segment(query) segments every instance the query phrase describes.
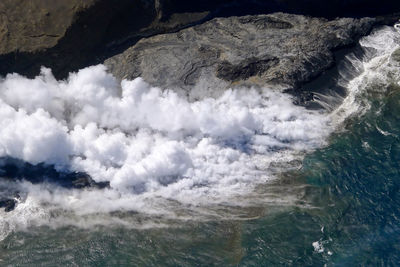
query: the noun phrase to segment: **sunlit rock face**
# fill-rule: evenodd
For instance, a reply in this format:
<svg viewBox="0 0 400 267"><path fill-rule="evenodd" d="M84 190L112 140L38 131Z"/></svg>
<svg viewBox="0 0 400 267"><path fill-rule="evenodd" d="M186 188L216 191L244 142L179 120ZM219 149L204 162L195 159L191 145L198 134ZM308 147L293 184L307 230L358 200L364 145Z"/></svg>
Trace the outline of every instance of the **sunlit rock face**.
<svg viewBox="0 0 400 267"><path fill-rule="evenodd" d="M259 86L283 84L289 87L295 87L311 79L334 64L333 50L353 44L363 35L370 31L375 22L372 18L357 19L345 18L330 20L280 13L239 17L217 18L203 24L188 28L175 33L160 35L149 38L143 39L122 53L106 60L105 64L114 75L121 79L133 79L139 76L152 85L171 88L185 93L195 99L207 95L215 96L222 92L216 92L216 88L224 89L236 86L247 85L255 85Z"/></svg>

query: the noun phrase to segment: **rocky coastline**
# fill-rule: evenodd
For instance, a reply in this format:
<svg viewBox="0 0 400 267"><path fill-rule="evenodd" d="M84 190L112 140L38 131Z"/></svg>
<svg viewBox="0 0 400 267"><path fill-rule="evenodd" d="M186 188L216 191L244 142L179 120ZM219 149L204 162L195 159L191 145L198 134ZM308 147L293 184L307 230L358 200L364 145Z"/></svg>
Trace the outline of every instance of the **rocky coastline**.
<svg viewBox="0 0 400 267"><path fill-rule="evenodd" d="M126 0L115 2L103 0L77 0L49 1L5 0L0 3L0 75L15 72L31 77L37 74L41 66L51 67L55 77L61 79L66 78L68 73L90 65L104 63L110 72L120 80L141 77L151 85L174 90L194 101L206 96L215 97L228 88L244 86L277 86L294 91L299 90L303 84L311 81L336 64L334 55L335 51L354 46L361 37L367 35L374 27L394 24L400 17L400 5L388 0L385 7L373 11L354 8L340 9L317 9L321 4L316 1L201 1L191 6L179 0ZM24 164L11 161L1 167L2 176L8 179L24 179L26 173L35 173L39 167L41 174L43 169L58 180L65 181L62 185L71 188L94 187L106 187L106 184L96 184L85 174L57 174L52 167L27 165L18 173L13 172L13 166ZM19 200L15 195L0 199L0 207L11 212ZM40 177L33 175L32 182L44 182L42 173ZM358 1L349 1L348 5L356 5Z"/></svg>

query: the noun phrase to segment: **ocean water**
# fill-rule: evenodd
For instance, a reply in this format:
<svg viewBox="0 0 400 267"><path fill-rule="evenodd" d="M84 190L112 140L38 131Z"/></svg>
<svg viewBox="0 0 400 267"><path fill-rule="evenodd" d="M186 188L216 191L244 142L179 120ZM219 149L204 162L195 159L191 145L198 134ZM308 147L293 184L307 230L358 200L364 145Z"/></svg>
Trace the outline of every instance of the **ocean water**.
<svg viewBox="0 0 400 267"><path fill-rule="evenodd" d="M391 27L382 27L361 40L359 51L347 55L340 66L334 88L344 88L344 96L331 88L321 88L314 92L314 101L324 108L316 110L294 105L292 97L272 88L242 88L229 90L216 99L207 98L191 103L175 93L150 86L140 79L119 84L101 65L83 69L64 81L55 81L50 70L44 69L41 75L32 80L13 74L0 81L0 149L2 178L0 186L2 197L17 191L21 196L15 210L8 213L0 211L0 265L9 266L126 266L288 266L395 266L400 264L400 191L400 139L400 33ZM7 178L10 163L21 169L27 164L43 166L43 176L48 175L48 167L59 173L85 172L96 181L110 183L110 188L71 189L63 187L51 177L46 177L39 182L30 180L29 168L18 180Z"/></svg>

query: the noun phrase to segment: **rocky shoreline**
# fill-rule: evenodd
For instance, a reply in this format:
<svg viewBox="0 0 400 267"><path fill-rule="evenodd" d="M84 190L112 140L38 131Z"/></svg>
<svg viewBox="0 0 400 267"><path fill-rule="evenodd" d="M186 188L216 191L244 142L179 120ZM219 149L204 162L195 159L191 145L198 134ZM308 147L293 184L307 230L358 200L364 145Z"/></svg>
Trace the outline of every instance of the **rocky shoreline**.
<svg viewBox="0 0 400 267"><path fill-rule="evenodd" d="M355 12L353 18L334 18L334 13L319 13L313 9L307 10L307 4L301 11L304 15L269 11L292 11L297 4L293 1L269 1L252 1L253 6L247 1L201 1L193 6L170 0L139 1L122 0L117 5L105 0L46 1L7 0L0 2L0 74L4 75L11 72L17 72L31 77L37 74L41 65L51 67L56 78L66 78L68 73L93 64L103 63L119 79L133 79L140 77L153 86L176 91L193 101L208 96L214 97L220 95L225 89L244 86L261 87L265 86L278 87L295 93L303 84L311 81L336 64L334 55L335 51L355 45L360 38L379 25L391 25L400 18L394 11L400 11L400 5L390 13L364 13L376 17L359 17ZM45 177L51 177L64 187L73 188L93 187L104 188L108 184L97 184L87 175L79 173L60 174L52 167L11 162L0 167L1 174L5 179L22 180L28 174L32 183L51 182ZM8 212L14 209L20 196L0 197L0 207ZM323 15L329 18L313 17L308 15ZM243 13L236 11L245 6Z"/></svg>

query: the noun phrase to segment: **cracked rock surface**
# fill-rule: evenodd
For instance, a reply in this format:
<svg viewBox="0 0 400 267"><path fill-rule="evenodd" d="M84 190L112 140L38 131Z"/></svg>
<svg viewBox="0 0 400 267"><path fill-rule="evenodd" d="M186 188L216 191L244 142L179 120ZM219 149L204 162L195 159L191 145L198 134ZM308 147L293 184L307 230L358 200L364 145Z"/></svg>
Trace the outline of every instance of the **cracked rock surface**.
<svg viewBox="0 0 400 267"><path fill-rule="evenodd" d="M217 18L202 24L185 29L175 33L157 35L149 38L143 39L122 53L106 60L105 63L109 70L120 79L133 79L140 76L152 85L175 90L184 94L189 95L191 99L197 99L204 95L213 96L220 94L216 88L224 89L245 84L249 85L264 86L281 84L287 87L295 87L314 78L320 74L334 63L333 50L353 44L362 36L368 33L375 23L375 19L369 18L356 19L352 18L342 18L333 20L281 13L273 14L223 18Z"/></svg>

